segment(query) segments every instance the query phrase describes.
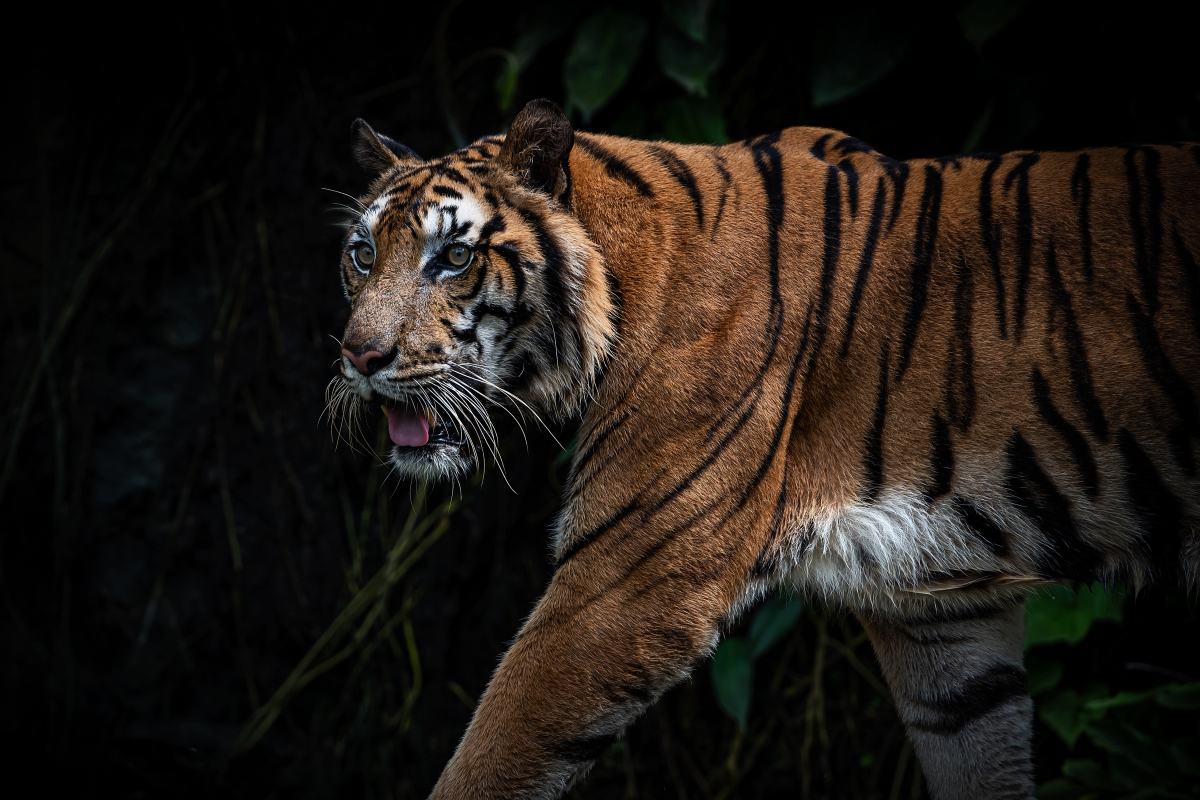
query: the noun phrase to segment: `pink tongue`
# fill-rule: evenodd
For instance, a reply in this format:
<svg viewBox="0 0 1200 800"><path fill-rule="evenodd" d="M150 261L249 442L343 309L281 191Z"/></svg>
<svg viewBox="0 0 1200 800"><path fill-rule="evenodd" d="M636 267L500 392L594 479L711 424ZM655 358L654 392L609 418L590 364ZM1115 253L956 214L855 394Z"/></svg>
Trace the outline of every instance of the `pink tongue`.
<svg viewBox="0 0 1200 800"><path fill-rule="evenodd" d="M416 413L406 408L398 406L388 410L388 420L389 434L392 441L398 446L419 447L423 446L429 441L429 425L423 414Z"/></svg>

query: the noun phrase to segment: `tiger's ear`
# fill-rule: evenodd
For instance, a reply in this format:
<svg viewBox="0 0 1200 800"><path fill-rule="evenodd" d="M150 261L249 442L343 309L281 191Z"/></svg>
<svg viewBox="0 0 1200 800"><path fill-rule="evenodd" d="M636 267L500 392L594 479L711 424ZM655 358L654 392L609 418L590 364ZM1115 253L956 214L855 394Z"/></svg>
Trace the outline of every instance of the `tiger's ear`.
<svg viewBox="0 0 1200 800"><path fill-rule="evenodd" d="M353 150L357 163L370 175L375 176L396 166L415 165L424 162L417 154L407 147L375 131L362 118L357 118L352 122Z"/></svg>
<svg viewBox="0 0 1200 800"><path fill-rule="evenodd" d="M574 133L569 121L557 105L547 99L538 99L530 102L518 113L507 134L497 160L500 165L515 175L522 184L528 188L547 193L558 202L564 202L564 197L569 194L570 182L567 160L573 145Z"/></svg>

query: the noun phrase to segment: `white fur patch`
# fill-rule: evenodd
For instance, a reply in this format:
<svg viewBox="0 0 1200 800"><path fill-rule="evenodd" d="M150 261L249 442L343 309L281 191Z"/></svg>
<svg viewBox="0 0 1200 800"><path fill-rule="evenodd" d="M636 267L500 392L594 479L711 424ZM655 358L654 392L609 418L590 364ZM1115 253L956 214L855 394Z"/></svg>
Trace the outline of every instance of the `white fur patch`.
<svg viewBox="0 0 1200 800"><path fill-rule="evenodd" d="M443 201L432 205L427 209L421 223L425 238L422 249L422 264L432 258L451 242L461 242L473 245L477 242L482 227L486 220L484 212L477 200L471 194L463 194L462 198L447 198ZM456 236L452 234L454 226L468 223L464 232Z"/></svg>

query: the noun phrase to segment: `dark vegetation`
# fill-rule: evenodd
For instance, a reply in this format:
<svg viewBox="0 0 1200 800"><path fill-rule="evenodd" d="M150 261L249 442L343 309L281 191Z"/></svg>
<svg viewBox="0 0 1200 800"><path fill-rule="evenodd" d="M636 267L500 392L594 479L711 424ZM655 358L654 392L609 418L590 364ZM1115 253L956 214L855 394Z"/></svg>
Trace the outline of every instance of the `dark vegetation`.
<svg viewBox="0 0 1200 800"><path fill-rule="evenodd" d="M376 456L384 431L373 418L361 453L335 441L323 401L347 313L337 279L339 194L365 188L349 154L349 121L358 116L428 156L502 128L527 98L553 97L588 129L692 141L728 141L798 123L842 128L898 159L979 149L1048 148L1200 138L1200 81L1193 30L1171 4L1149 0L1107 15L1096 3L977 1L965 6L811 5L784 17L760 3L666 2L516 9L488 3L256 8L222 1L131 24L104 11L54 7L6 46L1 274L3 415L0 419L0 728L10 769L46 790L126 796L424 797L450 754L497 659L549 578L547 536L569 457L548 434L503 427L510 490L493 469L458 495L390 479ZM923 784L862 631L852 617L795 599L778 599L746 619L713 661L665 698L604 755L576 797L795 797L922 797ZM1195 797L1199 781L1196 606L1179 590L1156 589L1131 602L1117 589L1042 597L1030 614L1030 673L1041 707L1034 745L1044 797Z"/></svg>

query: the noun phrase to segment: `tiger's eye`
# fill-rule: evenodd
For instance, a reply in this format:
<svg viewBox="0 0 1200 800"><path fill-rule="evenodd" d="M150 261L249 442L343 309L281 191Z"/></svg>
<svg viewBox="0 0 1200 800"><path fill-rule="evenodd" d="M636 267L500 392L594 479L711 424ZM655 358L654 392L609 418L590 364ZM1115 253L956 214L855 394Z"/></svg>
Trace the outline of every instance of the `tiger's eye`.
<svg viewBox="0 0 1200 800"><path fill-rule="evenodd" d="M368 244L361 244L355 250L355 256L360 265L369 268L373 263L375 259L375 255L373 247Z"/></svg>
<svg viewBox="0 0 1200 800"><path fill-rule="evenodd" d="M470 247L460 244L448 246L445 252L446 261L452 266L457 267L463 267L470 261L471 255Z"/></svg>

